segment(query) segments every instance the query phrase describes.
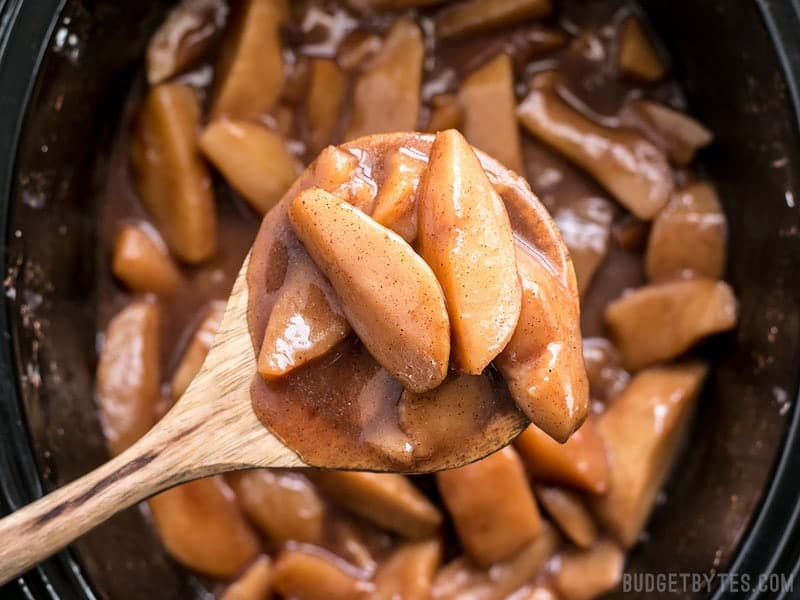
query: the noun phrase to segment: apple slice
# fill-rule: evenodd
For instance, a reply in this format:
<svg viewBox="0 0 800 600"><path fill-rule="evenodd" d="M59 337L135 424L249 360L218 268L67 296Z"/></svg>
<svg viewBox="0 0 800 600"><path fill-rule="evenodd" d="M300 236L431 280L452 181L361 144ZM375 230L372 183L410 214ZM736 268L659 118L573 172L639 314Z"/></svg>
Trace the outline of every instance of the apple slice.
<svg viewBox="0 0 800 600"><path fill-rule="evenodd" d="M156 85L182 72L201 58L208 52L224 23L227 7L216 0L184 0L172 9L166 19L151 38L147 48L146 63L147 80L150 85Z"/></svg>
<svg viewBox="0 0 800 600"><path fill-rule="evenodd" d="M428 540L407 543L400 546L382 563L374 578L376 589L372 600L395 600L401 598L405 600L428 600L433 579L442 557L442 542L437 538Z"/></svg>
<svg viewBox="0 0 800 600"><path fill-rule="evenodd" d="M464 36L470 34L477 34L494 28L541 18L549 14L552 9L552 2L548 0L468 0L464 2L455 3L452 7L444 9L436 17L436 33L439 38L448 38Z"/></svg>
<svg viewBox="0 0 800 600"><path fill-rule="evenodd" d="M458 95L464 116L463 132L469 143L499 160L506 167L517 173L523 173L523 167L518 120L516 116L516 99L514 89L514 77L512 59L508 54L502 53L472 73L464 80Z"/></svg>
<svg viewBox="0 0 800 600"><path fill-rule="evenodd" d="M533 581L561 545L561 539L556 529L543 520L541 533L532 541L507 560L499 562L487 568L480 567L471 560L464 556L455 559L440 569L435 577L431 593L432 600L503 600L516 596L515 592L527 583Z"/></svg>
<svg viewBox="0 0 800 600"><path fill-rule="evenodd" d="M546 513L550 516L565 536L577 546L584 549L590 548L595 542L598 536L597 528L593 519L580 494L562 487L538 484L534 486L536 497Z"/></svg>
<svg viewBox="0 0 800 600"><path fill-rule="evenodd" d="M368 598L374 590L373 584L365 579L363 573L331 552L315 546L297 544L289 546L281 552L274 565L273 574L273 586L282 598L291 598L305 600L351 600L355 598Z"/></svg>
<svg viewBox="0 0 800 600"><path fill-rule="evenodd" d="M588 412L589 402L589 391L582 351L577 293L567 289L522 242L517 242L517 263L522 284L522 307L518 325L511 339L494 362L507 383L512 396L519 407L534 424L556 440L563 442L582 424Z"/></svg>
<svg viewBox="0 0 800 600"><path fill-rule="evenodd" d="M590 549L586 550L569 549L561 555L559 564L555 571L553 582L560 599L567 600L589 600L593 598L601 597L618 586L622 578L625 556L624 552L617 543L608 539L602 539Z"/></svg>
<svg viewBox="0 0 800 600"><path fill-rule="evenodd" d="M322 150L313 164L314 181L317 186L334 195L347 201L367 214L372 214L376 199L377 187L374 181L366 176L358 158L348 151L335 146L329 146Z"/></svg>
<svg viewBox="0 0 800 600"><path fill-rule="evenodd" d="M386 159L386 177L375 199L375 207L372 213L372 218L379 223L394 231L409 243L413 243L416 238L418 228L416 206L416 196L421 174L426 166L425 157L416 155L405 149L399 149Z"/></svg>
<svg viewBox="0 0 800 600"><path fill-rule="evenodd" d="M631 371L676 358L705 337L732 329L736 326L738 309L735 295L727 283L707 278L699 278L687 280L678 280L644 286L623 295L609 304L605 312L605 320L621 353L624 367Z"/></svg>
<svg viewBox="0 0 800 600"><path fill-rule="evenodd" d="M272 583L272 563L268 556L262 554L253 564L232 583L225 590L221 597L221 600L249 600L253 598L269 598L271 593Z"/></svg>
<svg viewBox="0 0 800 600"><path fill-rule="evenodd" d="M391 374L412 391L423 392L438 386L447 374L450 349L449 323L442 290L432 270L400 236L379 224L350 204L319 188L313 188L300 193L289 206L289 218L296 233L316 263L331 282L341 302L347 319L373 357Z"/></svg>
<svg viewBox="0 0 800 600"><path fill-rule="evenodd" d="M665 149L674 163L681 166L688 166L694 158L697 151L709 145L713 140L713 133L707 129L699 122L688 115L659 103L642 99L638 99L631 102L629 112L623 114L623 118L628 118L637 126L657 145Z"/></svg>
<svg viewBox="0 0 800 600"><path fill-rule="evenodd" d="M651 282L689 276L699 276L717 279L723 276L726 261L727 221L714 188L709 182L697 182L689 185L675 193L670 201L654 220L648 242L645 261L647 275Z"/></svg>
<svg viewBox="0 0 800 600"><path fill-rule="evenodd" d="M557 442L537 427L531 425L514 441L514 445L531 473L537 480L555 482L584 490L596 494L603 494L608 489L609 466L603 441L597 433L594 422L590 417L563 445Z"/></svg>
<svg viewBox="0 0 800 600"><path fill-rule="evenodd" d="M435 389L425 394L415 394L405 389L398 404L401 430L413 441L415 457L429 457L440 451L462 447L465 440L474 439L475 435L483 433L486 420L484 413L496 404L496 391L487 375L478 376L455 373Z"/></svg>
<svg viewBox="0 0 800 600"><path fill-rule="evenodd" d="M174 487L151 498L148 504L159 535L169 554L184 566L216 578L231 578L237 575L259 555L261 542L237 504L235 495L222 476L214 476Z"/></svg>
<svg viewBox="0 0 800 600"><path fill-rule="evenodd" d="M291 541L303 543L321 543L325 534L327 507L314 486L305 475L298 472L269 469L254 469L228 474L228 481L236 495L237 502L246 516L272 543L281 544Z"/></svg>
<svg viewBox="0 0 800 600"><path fill-rule="evenodd" d="M424 539L435 535L441 526L442 516L437 507L405 476L395 473L380 473L345 471L317 471L311 473L310 477L321 492L338 505L380 528L411 539Z"/></svg>
<svg viewBox="0 0 800 600"><path fill-rule="evenodd" d="M223 317L226 303L217 301L212 303L206 315L194 333L171 380L170 390L173 401L177 401L185 392L199 371L213 343Z"/></svg>
<svg viewBox="0 0 800 600"><path fill-rule="evenodd" d="M196 91L185 85L169 83L156 86L149 92L141 114L132 147L132 159L135 169L137 188L143 204L151 215L154 223L174 255L182 261L192 264L203 263L213 256L216 248L216 211L211 179L197 147L197 131L201 117L201 107Z"/></svg>
<svg viewBox="0 0 800 600"><path fill-rule="evenodd" d="M323 355L348 336L351 330L332 288L305 253L299 252L300 257L291 265L271 311L258 360L258 371L266 380L274 380Z"/></svg>
<svg viewBox="0 0 800 600"><path fill-rule="evenodd" d="M127 224L122 227L115 238L111 269L114 275L131 290L138 293L151 293L170 295L182 284L182 277L177 267L171 258L163 241L156 230L146 222L137 224Z"/></svg>
<svg viewBox="0 0 800 600"><path fill-rule="evenodd" d="M447 302L453 333L454 356L459 369L470 374L480 374L504 348L513 334L520 316L522 291L517 270L514 240L508 215L501 199L490 182L472 148L464 137L455 130L448 130L437 134L432 146L428 167L423 174L417 195L419 228L418 237L420 253L433 270L442 286Z"/></svg>
<svg viewBox="0 0 800 600"><path fill-rule="evenodd" d="M380 51L368 64L354 86L352 105L352 118L344 138L349 141L370 134L400 131L412 131L417 128L420 108L420 90L423 70L424 44L419 27L407 18L401 18L396 21L390 30Z"/></svg>
<svg viewBox="0 0 800 600"><path fill-rule="evenodd" d="M309 89L305 100L305 113L306 123L309 133L309 147L312 152L318 152L332 141L337 128L346 94L347 78L345 74L334 60L318 58L311 60Z"/></svg>
<svg viewBox="0 0 800 600"><path fill-rule="evenodd" d="M539 87L533 89L516 110L521 123L536 137L562 154L589 173L621 203L640 219L652 220L667 202L673 189L673 174L665 154L640 133L632 128L611 128L592 121L562 100L551 84L559 75L550 72L539 75Z"/></svg>
<svg viewBox="0 0 800 600"><path fill-rule="evenodd" d="M276 204L298 176L301 170L300 164L290 152L282 135L256 123L223 119L213 122L206 127L199 139L200 148L211 163L222 173L225 178L249 203L259 214L263 215Z"/></svg>
<svg viewBox="0 0 800 600"><path fill-rule="evenodd" d="M211 106L211 120L223 117L242 119L258 118L271 110L281 93L285 79L280 34L280 25L285 18L287 7L282 0L246 0L239 5L222 48L216 68L215 94Z"/></svg>
<svg viewBox="0 0 800 600"><path fill-rule="evenodd" d="M619 67L622 72L634 78L648 82L658 81L665 76L666 68L656 48L645 32L643 26L636 17L631 16L622 23L619 33Z"/></svg>
<svg viewBox="0 0 800 600"><path fill-rule="evenodd" d="M142 300L128 305L112 319L105 330L104 341L98 362L96 392L104 435L112 454L117 455L129 447L152 427L157 419L157 404L160 398L160 344L159 335L161 319L161 309L158 304Z"/></svg>
<svg viewBox="0 0 800 600"><path fill-rule="evenodd" d="M542 527L540 514L525 472L524 464L515 450L510 445L481 460L460 468L436 473L437 484L444 503L450 514L462 545L470 556L477 564L485 567L510 558L524 546L540 534Z"/></svg>
<svg viewBox="0 0 800 600"><path fill-rule="evenodd" d="M691 416L708 369L704 363L692 362L668 366L649 368L637 374L623 393L598 420L598 431L605 441L610 457L610 485L607 494L591 498L591 507L601 523L627 547L634 545L644 527L662 486L682 445Z"/></svg>

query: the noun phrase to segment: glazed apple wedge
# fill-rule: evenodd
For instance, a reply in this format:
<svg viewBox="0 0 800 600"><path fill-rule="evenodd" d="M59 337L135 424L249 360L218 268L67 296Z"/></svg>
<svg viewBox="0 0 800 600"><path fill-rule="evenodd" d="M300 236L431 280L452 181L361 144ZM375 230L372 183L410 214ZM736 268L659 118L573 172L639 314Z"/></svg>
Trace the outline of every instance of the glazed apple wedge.
<svg viewBox="0 0 800 600"><path fill-rule="evenodd" d="M280 290L270 315L258 359L258 372L267 380L276 379L323 355L348 336L351 330L332 288L312 262L306 253L302 252L294 262Z"/></svg>
<svg viewBox="0 0 800 600"><path fill-rule="evenodd" d="M582 344L579 326L579 305L574 293L561 284L547 268L530 254L519 240L517 244L517 261L523 289L523 301L519 323L511 339L494 363L507 382L511 395L519 407L534 424L558 441L565 442L584 421L588 412L589 391L582 351Z"/></svg>
<svg viewBox="0 0 800 600"><path fill-rule="evenodd" d="M418 241L420 253L435 273L444 291L452 328L453 352L457 368L469 374L480 374L504 348L513 334L520 316L522 291L517 270L514 239L508 215L500 197L493 187L472 148L463 136L455 130L448 130L437 134L431 149L428 168L423 174L418 193Z"/></svg>
<svg viewBox="0 0 800 600"><path fill-rule="evenodd" d="M331 282L341 302L347 320L376 361L410 390L420 393L437 387L447 374L450 351L450 328L442 290L432 270L399 235L381 225L345 201L319 188L312 188L299 194L289 206L289 216L293 229L315 262Z"/></svg>

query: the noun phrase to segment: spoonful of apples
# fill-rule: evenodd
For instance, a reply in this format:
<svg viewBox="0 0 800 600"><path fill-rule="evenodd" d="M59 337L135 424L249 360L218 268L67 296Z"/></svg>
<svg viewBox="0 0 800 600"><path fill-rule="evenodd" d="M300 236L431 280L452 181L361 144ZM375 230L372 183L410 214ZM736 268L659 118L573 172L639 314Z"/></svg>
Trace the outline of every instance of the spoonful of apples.
<svg viewBox="0 0 800 600"><path fill-rule="evenodd" d="M504 447L531 421L562 442L585 420L589 394L581 351L578 296L572 264L553 221L523 179L469 145L460 133L450 129L435 136L409 133L370 136L324 150L265 218L252 248L237 277L214 342L198 374L170 411L138 442L96 470L0 520L0 584L42 560L119 511L174 485L221 472L257 467L311 467L421 473L459 467Z"/></svg>

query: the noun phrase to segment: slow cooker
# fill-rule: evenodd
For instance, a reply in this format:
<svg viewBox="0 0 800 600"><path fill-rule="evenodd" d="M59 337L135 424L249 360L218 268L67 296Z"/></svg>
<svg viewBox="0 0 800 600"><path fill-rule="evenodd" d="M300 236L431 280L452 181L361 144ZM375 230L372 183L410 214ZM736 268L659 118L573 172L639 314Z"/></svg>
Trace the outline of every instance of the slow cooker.
<svg viewBox="0 0 800 600"><path fill-rule="evenodd" d="M654 512L647 539L630 554L626 573L648 575L703 574L713 577L713 598L748 597L791 597L800 563L800 416L796 408L800 375L800 6L798 0L714 0L665 2L641 1L674 60L673 71L685 89L691 111L715 133L716 143L703 155L707 175L717 183L731 227L727 277L741 300L740 328L710 344L718 363L706 388L688 445L666 488L668 501ZM95 217L112 135L118 124L124 99L140 75L145 43L172 3L93 0L0 0L0 231L4 237L0 356L0 515L15 509L105 461L107 457L91 395L95 353L95 271L105 266L97 251ZM201 584L169 560L139 511L132 508L84 537L67 550L0 590L3 598L185 598L203 595ZM707 591L689 589L676 595L667 585L647 597L706 597Z"/></svg>

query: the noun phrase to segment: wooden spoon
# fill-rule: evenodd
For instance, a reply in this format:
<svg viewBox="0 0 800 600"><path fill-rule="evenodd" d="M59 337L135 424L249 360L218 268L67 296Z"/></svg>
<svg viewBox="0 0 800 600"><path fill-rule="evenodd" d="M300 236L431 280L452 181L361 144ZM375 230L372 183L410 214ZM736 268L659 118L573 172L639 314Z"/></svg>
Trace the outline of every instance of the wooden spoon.
<svg viewBox="0 0 800 600"><path fill-rule="evenodd" d="M154 428L130 448L97 469L0 520L0 584L25 571L116 513L163 490L187 481L234 470L263 467L324 467L329 465L307 463L266 429L252 408L251 386L257 370L256 357L248 323L249 292L248 273L249 254L236 279L216 338L199 373L182 396ZM497 420L478 442L416 469L420 472L453 468L475 461L507 445L528 424L520 412ZM531 226L538 227L542 246L559 258L559 270L567 269L569 257L545 209L538 207ZM495 174L502 173L506 182L520 182L522 195L531 193L520 178L480 152L481 162ZM361 139L364 144L397 143L400 137L415 136L429 146L433 137L414 134L394 134ZM309 184L308 169L286 195L292 197Z"/></svg>

